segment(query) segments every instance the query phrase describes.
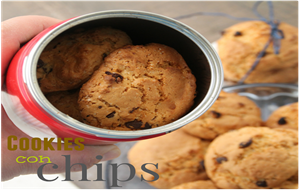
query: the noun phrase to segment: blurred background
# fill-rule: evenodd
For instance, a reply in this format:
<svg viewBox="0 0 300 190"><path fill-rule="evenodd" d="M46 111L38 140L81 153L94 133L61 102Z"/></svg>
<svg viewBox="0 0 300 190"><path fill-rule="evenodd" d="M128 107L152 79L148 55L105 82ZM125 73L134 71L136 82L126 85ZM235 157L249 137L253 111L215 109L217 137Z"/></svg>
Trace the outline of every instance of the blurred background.
<svg viewBox="0 0 300 190"><path fill-rule="evenodd" d="M63 20L88 13L100 11L120 9L126 9L152 12L173 18L184 15L197 12L223 12L238 17L243 17L256 18L252 11L252 8L255 1L234 1L228 2L224 1L220 2L214 1L207 2L201 1L63 1L33 1L29 2L23 1L2 1L2 21L6 20L13 17L25 15L41 15L53 17ZM225 17L213 16L197 16L179 20L195 29L211 42L216 41L220 36L220 32L224 29L234 24L240 22ZM298 26L298 1L277 1L273 2L275 18L283 22L285 22L294 26ZM267 3L261 3L258 10L264 16L268 16L268 8Z"/></svg>
<svg viewBox="0 0 300 190"><path fill-rule="evenodd" d="M2 6L1 15L2 21L15 17L25 15L42 15L57 18L63 20L88 13L100 11L121 9L145 11L159 14L173 18L197 12L220 12L229 14L236 17L242 17L257 18L253 12L252 8L255 2L253 1L234 1L228 2L224 1L220 2L214 1L207 2L201 1L1 1ZM61 189L99 189L104 188L103 182L79 182L81 173L72 175L73 182L61 182L65 178L60 174L60 178L54 182L44 182L39 179L36 174L17 177L1 184L4 189L52 189L56 188ZM205 16L203 15L180 19L180 21L193 28L205 37L208 41L213 42L217 40L221 35L221 31L230 26L241 21L229 19L225 17L215 16ZM281 22L285 22L294 26L298 27L298 1L273 1L275 18ZM262 3L258 9L260 14L268 18L269 11L266 3ZM88 175L93 176L96 172L95 168L91 168ZM57 175L50 176L49 179L55 178Z"/></svg>

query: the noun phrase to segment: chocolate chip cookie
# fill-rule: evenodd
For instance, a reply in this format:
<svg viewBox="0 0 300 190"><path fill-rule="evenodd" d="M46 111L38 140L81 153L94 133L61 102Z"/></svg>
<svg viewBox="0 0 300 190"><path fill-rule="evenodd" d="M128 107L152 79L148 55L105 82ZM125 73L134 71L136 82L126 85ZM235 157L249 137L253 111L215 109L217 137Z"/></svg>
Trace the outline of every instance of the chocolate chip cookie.
<svg viewBox="0 0 300 190"><path fill-rule="evenodd" d="M293 176L298 172L298 135L297 131L289 129L271 129L267 127L247 127L228 132L216 138L210 145L205 156L205 167L208 175L218 188L230 189L243 188L247 189L266 188L272 188L280 186L284 182Z"/></svg>
<svg viewBox="0 0 300 190"><path fill-rule="evenodd" d="M47 93L57 91L63 91L78 88L90 78L93 73L102 63L104 58L111 52L116 49L132 43L131 40L127 34L119 30L108 27L97 27L99 28L80 29L72 30L59 36L49 43L40 56L37 66L37 79L43 93Z"/></svg>
<svg viewBox="0 0 300 190"><path fill-rule="evenodd" d="M157 168L153 165L147 165L147 168L155 172L159 175L159 179L149 183L157 188L167 189L183 183L199 180L203 180L208 179L205 170L203 161L206 150L210 142L202 140L198 138L189 135L180 129L160 137L139 141L132 147L128 153L128 158L130 162L136 169L136 174L139 176L143 175L146 180L154 180L154 176L143 171L140 166L146 163L158 164Z"/></svg>
<svg viewBox="0 0 300 190"><path fill-rule="evenodd" d="M241 22L226 29L222 32L222 36L218 41L218 52L223 65L225 80L230 81L237 82L244 76L254 63L258 55L263 49L270 37L271 30L269 25L262 21L248 21L246 22ZM295 27L285 23L281 22L278 27L283 32L284 38L280 41L280 54L274 55L273 44L271 43L264 54L255 70L251 73L245 81L245 83L292 83L297 81L298 77L298 29Z"/></svg>
<svg viewBox="0 0 300 190"><path fill-rule="evenodd" d="M131 130L148 129L153 128L167 124L176 120L185 114L191 108L196 92L196 80L188 66L181 55L174 49L165 45L154 43L146 45L129 45L114 51L106 57L104 62L87 83L82 86L79 96L79 105L81 113L85 123L97 127L114 130Z"/></svg>
<svg viewBox="0 0 300 190"><path fill-rule="evenodd" d="M238 95L237 93L227 93L222 90L218 98L208 111L198 118L182 128L189 134L205 139L209 139L211 140L219 135L232 130L241 128L247 126L262 126L261 113L259 107L252 101L246 97Z"/></svg>
<svg viewBox="0 0 300 190"><path fill-rule="evenodd" d="M280 107L271 114L266 122L266 125L271 128L277 128L281 127L286 128L298 130L298 102L297 102L295 103L294 103L283 106Z"/></svg>
<svg viewBox="0 0 300 190"><path fill-rule="evenodd" d="M56 92L48 93L46 96L46 97L50 103L60 111L64 113L77 120L82 122L83 120L80 113L79 108L77 101L78 101L79 89L75 90Z"/></svg>

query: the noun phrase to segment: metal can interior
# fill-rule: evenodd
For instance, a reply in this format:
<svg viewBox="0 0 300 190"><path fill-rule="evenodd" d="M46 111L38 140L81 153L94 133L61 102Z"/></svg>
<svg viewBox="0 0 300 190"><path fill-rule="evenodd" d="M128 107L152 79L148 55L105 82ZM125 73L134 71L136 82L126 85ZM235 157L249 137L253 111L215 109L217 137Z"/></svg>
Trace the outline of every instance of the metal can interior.
<svg viewBox="0 0 300 190"><path fill-rule="evenodd" d="M25 73L24 77L27 82L27 88L34 101L51 117L58 122L69 128L99 137L123 139L128 139L170 132L183 126L197 118L201 115L211 106L218 96L222 86L223 76L222 66L218 55L208 41L198 33L189 27L173 19L156 14L137 11L120 10L116 11L109 11L93 13L71 19L63 23L41 38L37 44L33 48L28 57L27 62L24 66ZM97 26L110 26L113 28L119 29L127 33L131 38L134 45L141 45L149 43L161 43L176 49L183 57L196 78L197 90L197 95L194 100L194 104L190 111L179 119L169 124L159 127L151 129L134 131L117 131L102 129L90 126L73 119L65 114L61 113L53 106L48 101L40 90L36 77L36 68L39 56L48 43L57 36L71 28L94 27Z"/></svg>

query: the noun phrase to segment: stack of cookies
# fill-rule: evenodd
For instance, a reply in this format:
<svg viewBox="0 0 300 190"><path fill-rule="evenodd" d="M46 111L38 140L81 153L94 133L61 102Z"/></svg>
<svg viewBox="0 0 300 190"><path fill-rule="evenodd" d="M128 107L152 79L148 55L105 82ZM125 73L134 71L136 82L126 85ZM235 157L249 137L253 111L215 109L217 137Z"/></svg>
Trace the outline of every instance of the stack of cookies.
<svg viewBox="0 0 300 190"><path fill-rule="evenodd" d="M155 128L173 122L188 112L194 103L196 92L196 80L190 69L181 55L174 49L163 44L153 43L142 45L132 45L131 39L125 32L108 27L99 27L97 28L74 29L62 34L49 43L40 56L37 66L37 78L40 88L52 105L62 112L79 121L95 127L112 130L121 130L125 131Z"/></svg>
<svg viewBox="0 0 300 190"><path fill-rule="evenodd" d="M153 176L140 170L135 171L139 177L143 175L146 180L154 187L164 189L168 188L177 189L235 189L239 188L250 189L264 188L265 189L276 188L291 189L298 188L298 136L296 124L298 119L298 103L283 106L277 109L269 118L266 122L261 121L260 110L252 100L234 93L227 93L222 91L219 97L209 110L199 118L180 129L169 134L151 139L137 142L128 153L128 158L131 164L137 168L144 163L151 163L158 164L158 168L148 168L159 174L159 179L153 182Z"/></svg>
<svg viewBox="0 0 300 190"><path fill-rule="evenodd" d="M222 31L222 37L217 42L217 49L224 68L224 76L226 81L237 82L243 78L253 65L258 55L264 48L264 47L270 38L271 30L270 25L262 21L249 21L245 22L242 22L232 26ZM251 72L244 82L247 83L294 83L298 81L298 29L295 27L285 23L280 23L277 28L282 31L284 38L280 40L280 50L279 54L275 54L273 48L273 43L271 43L263 55L254 71Z"/></svg>

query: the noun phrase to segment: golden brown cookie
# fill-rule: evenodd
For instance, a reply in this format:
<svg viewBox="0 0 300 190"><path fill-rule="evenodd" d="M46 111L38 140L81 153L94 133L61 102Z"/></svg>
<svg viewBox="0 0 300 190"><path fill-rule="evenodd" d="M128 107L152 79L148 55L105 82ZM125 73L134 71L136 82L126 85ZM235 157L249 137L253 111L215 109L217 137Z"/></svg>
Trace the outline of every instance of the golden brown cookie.
<svg viewBox="0 0 300 190"><path fill-rule="evenodd" d="M125 45L131 44L131 40L127 35L127 34L121 31L107 27L99 27L97 28L72 30L71 32L65 33L50 42L40 55L37 67L37 76L42 92L45 93L57 91L63 91L77 88L87 81L93 73L102 63L104 58L112 51Z"/></svg>
<svg viewBox="0 0 300 190"><path fill-rule="evenodd" d="M298 102L294 103L283 106L280 107L271 114L266 122L266 125L271 128L278 128L280 127L298 130Z"/></svg>
<svg viewBox="0 0 300 190"><path fill-rule="evenodd" d="M182 57L177 51L170 47L160 44L153 43L144 46L140 45L135 46L129 45L115 51L106 57L104 62L88 82L83 85L80 91L79 102L81 113L85 123L90 125L107 129L118 130L133 130L154 128L174 121L184 115L192 106L196 91L196 80L191 71Z"/></svg>
<svg viewBox="0 0 300 190"><path fill-rule="evenodd" d="M246 97L238 95L237 93L228 93L221 91L220 95L210 109L197 119L193 121L187 125L183 127L184 131L190 134L204 139L208 139L212 140L219 135L231 130L238 129L242 127L249 126L261 126L262 122L261 117L261 113L259 107L252 101Z"/></svg>
<svg viewBox="0 0 300 190"><path fill-rule="evenodd" d="M50 103L60 111L64 113L77 120L82 122L82 118L80 113L79 108L77 101L78 101L79 89L78 90L66 91L56 92L48 93L46 96L46 97Z"/></svg>
<svg viewBox="0 0 300 190"><path fill-rule="evenodd" d="M181 184L174 187L171 189L218 189L211 180L197 180L199 181L195 181Z"/></svg>
<svg viewBox="0 0 300 190"><path fill-rule="evenodd" d="M210 145L205 156L205 165L207 173L211 180L220 188L230 189L241 188L251 189L262 188L270 188L277 187L290 178L298 171L298 134L295 130L287 129L283 129L277 130L266 127L246 127L240 129L228 132L216 138Z"/></svg>
<svg viewBox="0 0 300 190"><path fill-rule="evenodd" d="M154 171L159 175L159 179L150 183L152 185L157 188L167 189L183 183L199 180L207 179L207 177L203 163L204 155L210 142L191 136L180 129L163 136L137 142L131 149L128 154L128 158L130 162L136 169L136 174L139 176L143 175L146 180L152 180L155 178L150 174L142 171L140 166L145 163L151 163L155 164L158 163L158 170L152 165L147 166L148 169Z"/></svg>
<svg viewBox="0 0 300 190"><path fill-rule="evenodd" d="M245 22L241 22L226 29L222 32L222 36L218 41L218 52L223 65L225 80L236 82L240 80L252 66L258 54L262 51L270 36L270 26L264 22L260 21L249 21ZM281 40L281 44L280 53L276 55L273 50L273 44L270 44L255 70L251 73L245 81L245 83L289 83L296 82L298 78L298 29L295 27L281 22L279 25L279 29L283 31L284 35L284 39Z"/></svg>

